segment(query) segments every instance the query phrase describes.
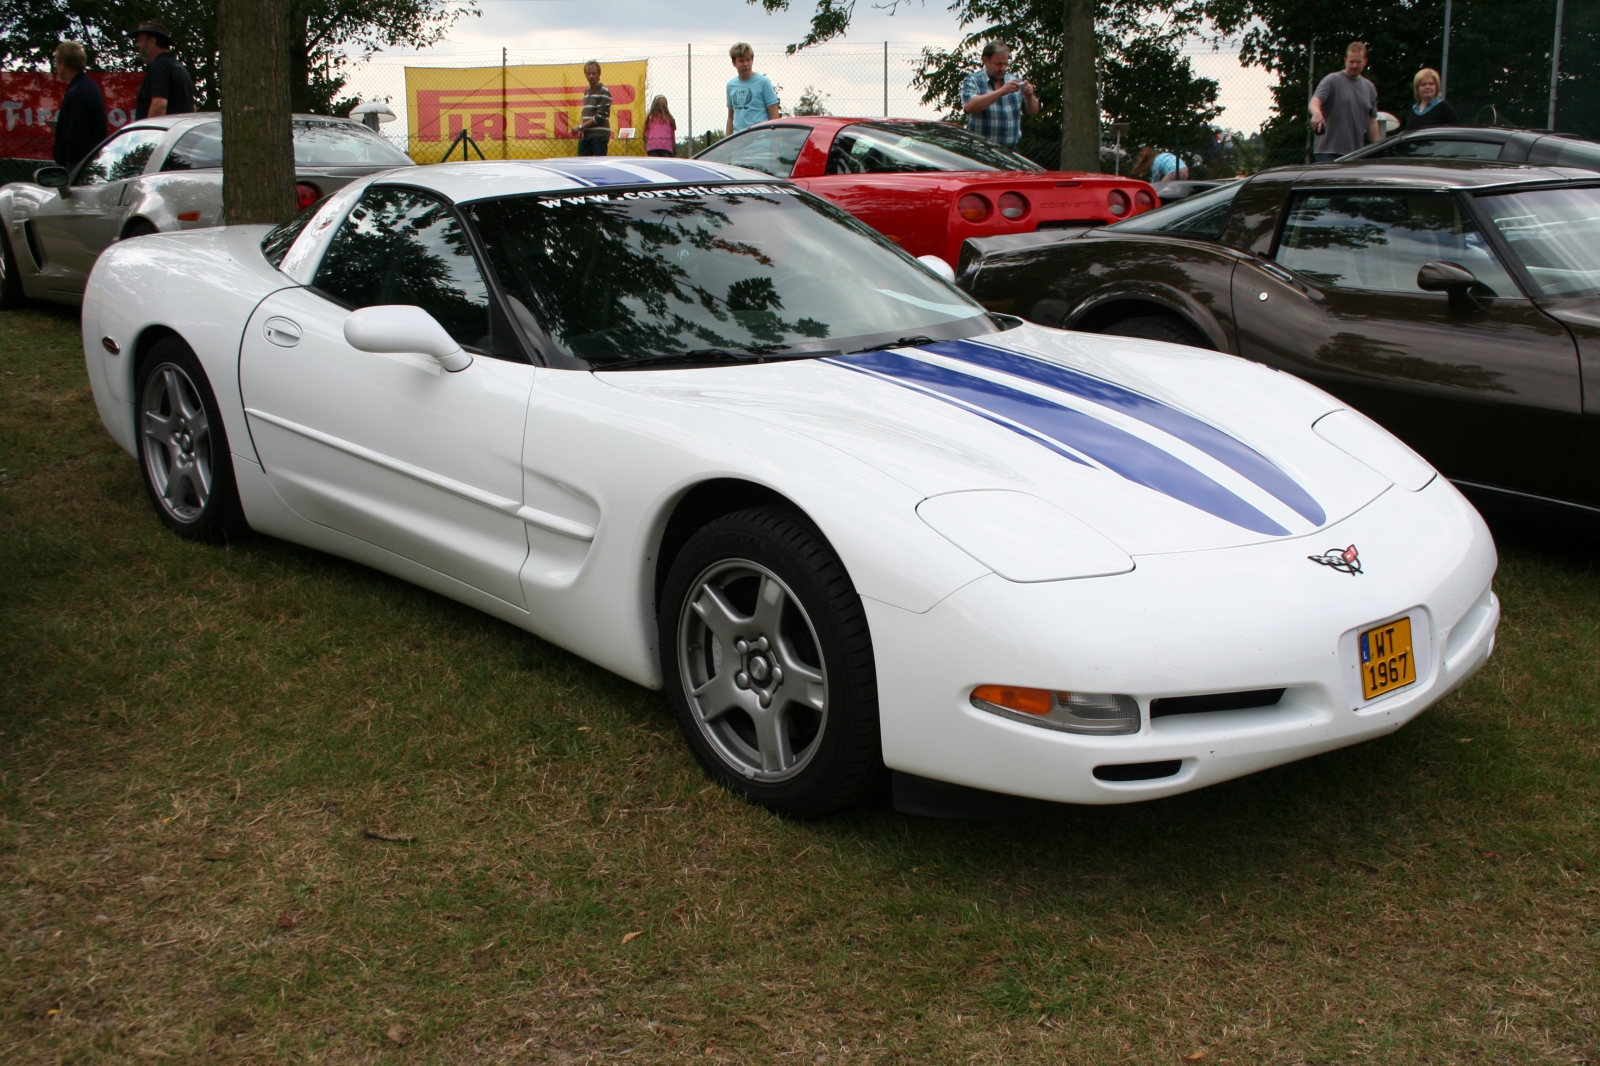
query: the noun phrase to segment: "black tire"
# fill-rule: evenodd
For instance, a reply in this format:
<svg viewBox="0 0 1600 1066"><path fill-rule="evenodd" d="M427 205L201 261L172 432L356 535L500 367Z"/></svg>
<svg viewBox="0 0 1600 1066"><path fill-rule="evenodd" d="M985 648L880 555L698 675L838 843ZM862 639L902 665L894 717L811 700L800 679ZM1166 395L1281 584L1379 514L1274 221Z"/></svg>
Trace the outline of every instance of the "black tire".
<svg viewBox="0 0 1600 1066"><path fill-rule="evenodd" d="M1101 330L1103 334L1154 340L1213 350L1213 345L1194 327L1177 319L1156 315L1144 315L1121 320Z"/></svg>
<svg viewBox="0 0 1600 1066"><path fill-rule="evenodd" d="M22 285L17 259L8 236L0 230L0 309L18 309L26 307L29 302Z"/></svg>
<svg viewBox="0 0 1600 1066"><path fill-rule="evenodd" d="M239 498L224 425L216 399L197 358L181 339L171 335L156 342L142 360L137 374L135 395L136 449L143 480L159 518L171 529L183 537L210 543L228 543L242 539L250 533Z"/></svg>
<svg viewBox="0 0 1600 1066"><path fill-rule="evenodd" d="M155 234L159 232L156 226L144 219L140 218L135 220L128 224L123 233L121 239L125 240L137 237Z"/></svg>
<svg viewBox="0 0 1600 1066"><path fill-rule="evenodd" d="M658 610L659 641L666 690L687 743L707 772L729 789L777 813L798 817L817 816L860 803L883 790L889 778L882 761L874 658L864 609L843 564L816 532L782 511L762 508L727 514L690 536L671 566ZM730 610L721 613L714 604L718 597Z"/></svg>

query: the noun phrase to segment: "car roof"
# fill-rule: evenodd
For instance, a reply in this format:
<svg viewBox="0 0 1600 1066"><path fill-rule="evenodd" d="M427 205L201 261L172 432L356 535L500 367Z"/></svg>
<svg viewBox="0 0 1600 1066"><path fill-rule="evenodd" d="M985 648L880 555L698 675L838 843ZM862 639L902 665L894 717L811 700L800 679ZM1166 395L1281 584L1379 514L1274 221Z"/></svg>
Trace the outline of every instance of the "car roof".
<svg viewBox="0 0 1600 1066"><path fill-rule="evenodd" d="M131 121L120 129L147 128L169 130L180 125L189 124L198 124L209 121L220 121L224 116L219 112L184 112L186 113L147 117ZM330 122L353 125L362 125L354 120L337 116L295 113L291 116L294 121L307 121Z"/></svg>
<svg viewBox="0 0 1600 1066"><path fill-rule="evenodd" d="M1358 185L1450 189L1472 189L1496 186L1571 181L1600 182L1600 174L1579 168L1438 157L1397 161L1382 158L1285 167L1263 172L1258 177L1278 173L1292 172L1298 175L1295 185L1314 184L1331 181L1344 185Z"/></svg>
<svg viewBox="0 0 1600 1066"><path fill-rule="evenodd" d="M566 157L542 160L496 160L438 164L391 172L393 180L437 192L457 202L523 194L628 187L735 183L788 186L788 181L748 169L703 161L649 156L618 156L599 158Z"/></svg>

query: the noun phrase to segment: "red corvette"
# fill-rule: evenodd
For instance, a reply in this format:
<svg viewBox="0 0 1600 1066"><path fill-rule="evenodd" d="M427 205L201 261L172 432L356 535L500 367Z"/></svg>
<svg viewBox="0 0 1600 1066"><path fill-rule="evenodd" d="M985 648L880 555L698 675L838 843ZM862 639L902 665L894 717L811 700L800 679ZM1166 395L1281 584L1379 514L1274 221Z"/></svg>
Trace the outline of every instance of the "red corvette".
<svg viewBox="0 0 1600 1066"><path fill-rule="evenodd" d="M1151 185L1137 179L1085 172L1046 171L1019 154L950 124L932 121L805 116L766 121L710 146L696 158L746 167L791 180L842 207L916 256L935 254L954 266L964 239L1074 226L1108 224L1159 205Z"/></svg>

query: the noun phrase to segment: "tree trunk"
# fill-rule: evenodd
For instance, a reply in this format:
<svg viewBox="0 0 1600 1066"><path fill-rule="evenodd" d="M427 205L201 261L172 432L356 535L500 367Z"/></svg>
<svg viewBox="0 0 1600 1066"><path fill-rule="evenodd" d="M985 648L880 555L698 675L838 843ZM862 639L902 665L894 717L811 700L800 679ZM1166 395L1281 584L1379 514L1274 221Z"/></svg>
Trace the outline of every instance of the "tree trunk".
<svg viewBox="0 0 1600 1066"><path fill-rule="evenodd" d="M313 110L311 99L309 50L307 46L308 28L308 16L295 4L290 13L289 46L291 108L296 113L308 113Z"/></svg>
<svg viewBox="0 0 1600 1066"><path fill-rule="evenodd" d="M288 58L288 0L218 0L218 36L223 126L223 174L224 224L279 223L295 215L296 204Z"/></svg>
<svg viewBox="0 0 1600 1066"><path fill-rule="evenodd" d="M1096 0L1064 0L1064 31L1062 55L1063 122L1060 169L1099 172L1100 116L1097 70L1098 48L1094 22Z"/></svg>

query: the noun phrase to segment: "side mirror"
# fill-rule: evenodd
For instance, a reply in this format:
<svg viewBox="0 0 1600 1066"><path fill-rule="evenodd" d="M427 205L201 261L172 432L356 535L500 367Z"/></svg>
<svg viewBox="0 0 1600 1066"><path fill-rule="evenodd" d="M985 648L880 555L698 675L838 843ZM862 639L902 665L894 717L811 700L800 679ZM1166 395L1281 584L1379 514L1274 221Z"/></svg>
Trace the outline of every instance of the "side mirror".
<svg viewBox="0 0 1600 1066"><path fill-rule="evenodd" d="M377 305L356 310L346 318L343 328L344 337L351 346L362 351L385 354L419 353L431 356L446 370L453 373L466 369L473 360L445 330L432 315L416 305Z"/></svg>
<svg viewBox="0 0 1600 1066"><path fill-rule="evenodd" d="M939 256L931 255L918 256L918 261L933 273L951 284L955 283L955 273L951 265Z"/></svg>
<svg viewBox="0 0 1600 1066"><path fill-rule="evenodd" d="M65 167L57 166L45 166L35 170L33 177L35 183L44 187L58 189L64 198L71 195L69 190L70 178L69 172Z"/></svg>
<svg viewBox="0 0 1600 1066"><path fill-rule="evenodd" d="M1445 261L1433 261L1425 264L1418 270L1417 283L1419 289L1430 292L1444 292L1449 295L1451 309L1458 311L1479 311L1484 305L1470 290L1479 283L1471 271L1457 264Z"/></svg>

